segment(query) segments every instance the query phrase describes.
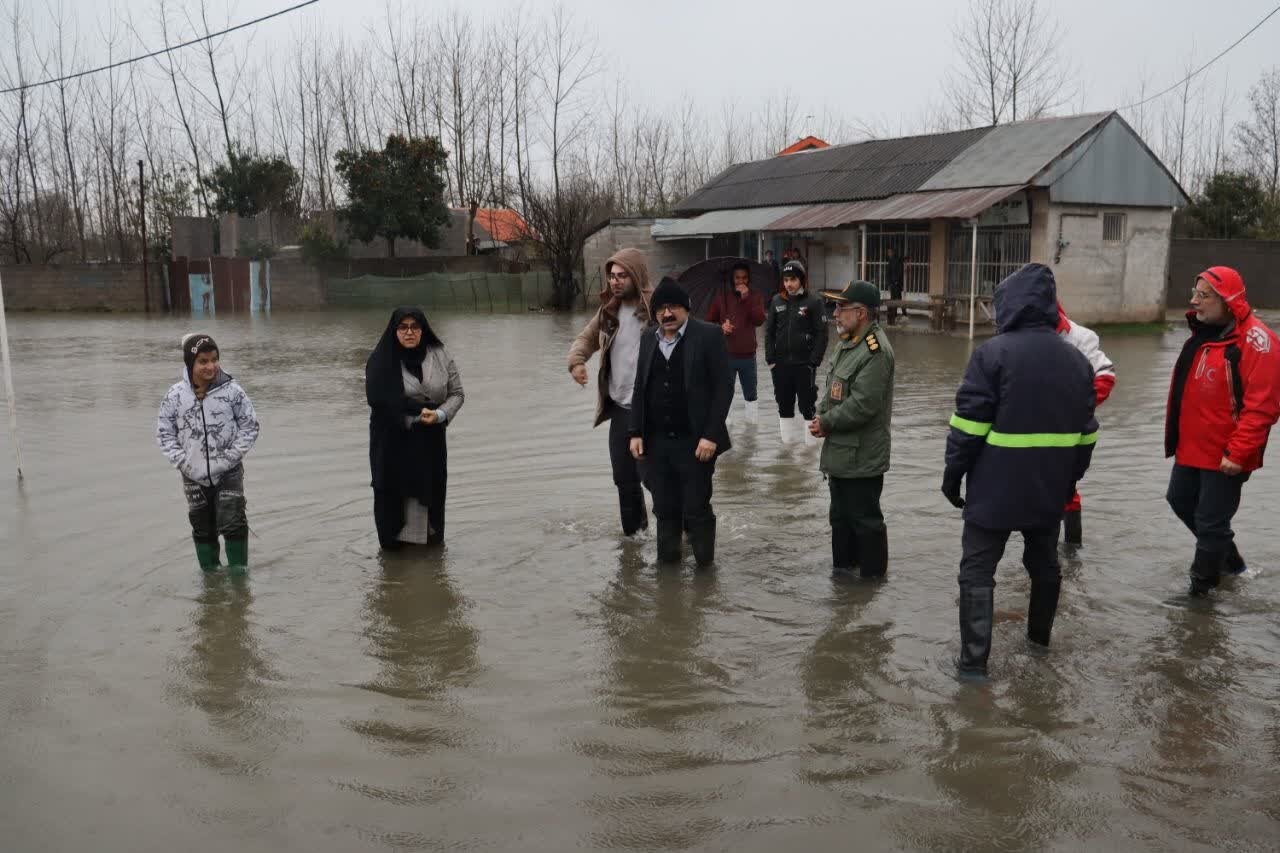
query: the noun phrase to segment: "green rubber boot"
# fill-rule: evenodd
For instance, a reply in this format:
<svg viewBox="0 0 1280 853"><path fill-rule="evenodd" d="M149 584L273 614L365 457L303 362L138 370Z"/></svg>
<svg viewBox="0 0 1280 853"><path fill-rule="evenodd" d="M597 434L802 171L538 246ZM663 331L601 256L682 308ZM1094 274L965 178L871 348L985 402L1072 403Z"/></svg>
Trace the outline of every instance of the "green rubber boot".
<svg viewBox="0 0 1280 853"><path fill-rule="evenodd" d="M226 546L228 565L228 575L242 575L247 572L248 550L248 539L226 539Z"/></svg>
<svg viewBox="0 0 1280 853"><path fill-rule="evenodd" d="M210 543L195 543L195 548L197 557L201 570L205 572L210 572L217 571L220 567L220 550L218 542Z"/></svg>

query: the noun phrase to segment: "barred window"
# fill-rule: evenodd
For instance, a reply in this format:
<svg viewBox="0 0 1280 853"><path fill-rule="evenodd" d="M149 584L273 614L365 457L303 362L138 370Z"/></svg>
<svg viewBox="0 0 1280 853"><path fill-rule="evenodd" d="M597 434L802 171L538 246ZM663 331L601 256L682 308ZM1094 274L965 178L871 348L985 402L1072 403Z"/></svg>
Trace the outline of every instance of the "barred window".
<svg viewBox="0 0 1280 853"><path fill-rule="evenodd" d="M1124 240L1125 234L1126 215L1124 213L1112 212L1108 212L1103 214L1103 238L1104 242L1119 242Z"/></svg>

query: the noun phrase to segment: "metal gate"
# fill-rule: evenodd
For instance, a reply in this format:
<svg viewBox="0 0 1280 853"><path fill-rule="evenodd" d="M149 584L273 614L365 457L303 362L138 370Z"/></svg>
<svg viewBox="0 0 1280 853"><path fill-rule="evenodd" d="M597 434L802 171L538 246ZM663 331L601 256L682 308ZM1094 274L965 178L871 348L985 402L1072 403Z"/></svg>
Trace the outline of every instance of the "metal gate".
<svg viewBox="0 0 1280 853"><path fill-rule="evenodd" d="M977 296L991 296L998 283L1030 261L1031 228L1027 226L998 226L978 228L977 267ZM948 296L967 296L970 291L973 227L962 224L953 224L949 229L946 284Z"/></svg>
<svg viewBox="0 0 1280 853"><path fill-rule="evenodd" d="M912 295L927 297L929 289L930 231L928 223L871 223L866 226L866 279L878 285L882 291L888 291L888 249L892 248L897 256L906 258L903 277L904 284L903 293L909 299Z"/></svg>

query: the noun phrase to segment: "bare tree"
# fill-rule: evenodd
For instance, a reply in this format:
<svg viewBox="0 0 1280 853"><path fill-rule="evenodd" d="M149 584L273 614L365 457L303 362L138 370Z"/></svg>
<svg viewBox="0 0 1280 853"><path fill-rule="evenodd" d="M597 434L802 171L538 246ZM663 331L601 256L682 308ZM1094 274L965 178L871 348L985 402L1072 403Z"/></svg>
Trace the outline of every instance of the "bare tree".
<svg viewBox="0 0 1280 853"><path fill-rule="evenodd" d="M1250 114L1248 118L1237 125L1235 131L1236 139L1251 169L1258 177L1270 196L1273 204L1280 204L1280 66L1276 66L1265 72L1249 90L1248 99Z"/></svg>
<svg viewBox="0 0 1280 853"><path fill-rule="evenodd" d="M1070 66L1060 50L1062 27L1037 0L971 0L967 15L955 27L954 34L959 64L947 78L945 85L954 110L966 123L991 125L1040 117L1069 102L1072 95Z"/></svg>

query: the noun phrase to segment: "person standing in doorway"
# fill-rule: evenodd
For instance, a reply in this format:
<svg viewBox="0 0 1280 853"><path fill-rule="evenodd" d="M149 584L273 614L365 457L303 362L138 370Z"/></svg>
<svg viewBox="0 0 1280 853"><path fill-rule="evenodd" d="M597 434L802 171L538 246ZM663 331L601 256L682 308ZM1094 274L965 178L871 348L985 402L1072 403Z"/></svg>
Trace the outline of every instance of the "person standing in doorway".
<svg viewBox="0 0 1280 853"><path fill-rule="evenodd" d="M1023 563L1032 581L1026 635L1034 645L1047 649L1058 603L1061 584L1057 545L1064 504L1089 466L1098 428L1094 415L1093 369L1083 355L1055 333L1058 320L1055 278L1049 267L1032 262L999 283L994 298L998 334L972 353L958 393L947 440L942 494L955 506L963 509L964 522L959 580L959 615L961 646L957 667L962 676L985 676L991 643L996 568L1012 532L1020 531L1024 540ZM961 483L967 478L967 492L962 498Z"/></svg>
<svg viewBox="0 0 1280 853"><path fill-rule="evenodd" d="M680 561L682 529L686 531L698 566L705 569L714 562L716 521L711 502L715 460L731 447L725 423L732 397L733 380L723 333L717 326L689 316L689 296L675 280L666 277L655 290L651 302L659 328L643 336L632 398L630 429L630 452L641 465L657 519L657 550L659 563L674 563Z"/></svg>
<svg viewBox="0 0 1280 853"><path fill-rule="evenodd" d="M891 439L890 433L895 361L893 350L878 323L879 287L869 282L855 281L842 291L823 291L823 296L835 302L835 318L840 339L833 354L826 390L818 404L817 415L809 425L810 434L824 440L819 465L829 484L833 579L850 578L856 566L862 578L880 578L887 573L888 551L887 532L880 503L885 474L889 467Z"/></svg>
<svg viewBox="0 0 1280 853"><path fill-rule="evenodd" d="M779 264L772 249L765 251L765 257L763 262L773 270L775 278L776 280L779 275L780 269Z"/></svg>
<svg viewBox="0 0 1280 853"><path fill-rule="evenodd" d="M708 312L707 321L719 325L725 337L730 359L730 366L741 386L746 408L746 419L750 424L758 421L757 367L756 363L757 337L756 329L765 322L764 299L750 288L750 267L742 261L732 266L732 289L716 296Z"/></svg>
<svg viewBox="0 0 1280 853"><path fill-rule="evenodd" d="M1246 299L1244 282L1236 270L1218 265L1202 272L1195 281L1187 318L1191 333L1175 364L1166 414L1165 454L1174 458L1166 499L1177 516L1196 537L1196 550L1190 570L1190 596L1201 597L1218 585L1221 574L1241 574L1247 567L1235 543L1232 520L1240 504L1242 489L1253 471L1261 467L1270 430L1280 416L1280 339L1253 312Z"/></svg>
<svg viewBox="0 0 1280 853"><path fill-rule="evenodd" d="M608 419L610 423L608 444L614 482L617 489L623 533L628 537L648 528L648 516L639 469L630 453L628 433L637 362L642 335L651 322L649 271L643 254L635 248L623 248L605 262L606 284L600 295L601 306L572 343L568 356L568 369L575 382L584 387L588 381L586 362L597 350L601 355L597 386L597 403L594 427Z"/></svg>
<svg viewBox="0 0 1280 853"><path fill-rule="evenodd" d="M897 301L903 298L906 258L899 254L893 247L888 247L887 254L886 277L891 300ZM895 325L898 307L894 305L888 307L887 318L888 325Z"/></svg>
<svg viewBox="0 0 1280 853"><path fill-rule="evenodd" d="M792 260L783 267L782 276L783 290L772 299L765 324L765 357L770 369L778 411L780 435L783 444L795 443L803 438L807 444L816 444L819 440L805 429L805 423L812 420L816 412L816 371L825 355L828 339L828 333L820 299L806 290L806 271L802 263ZM796 420L797 406L803 420Z"/></svg>

